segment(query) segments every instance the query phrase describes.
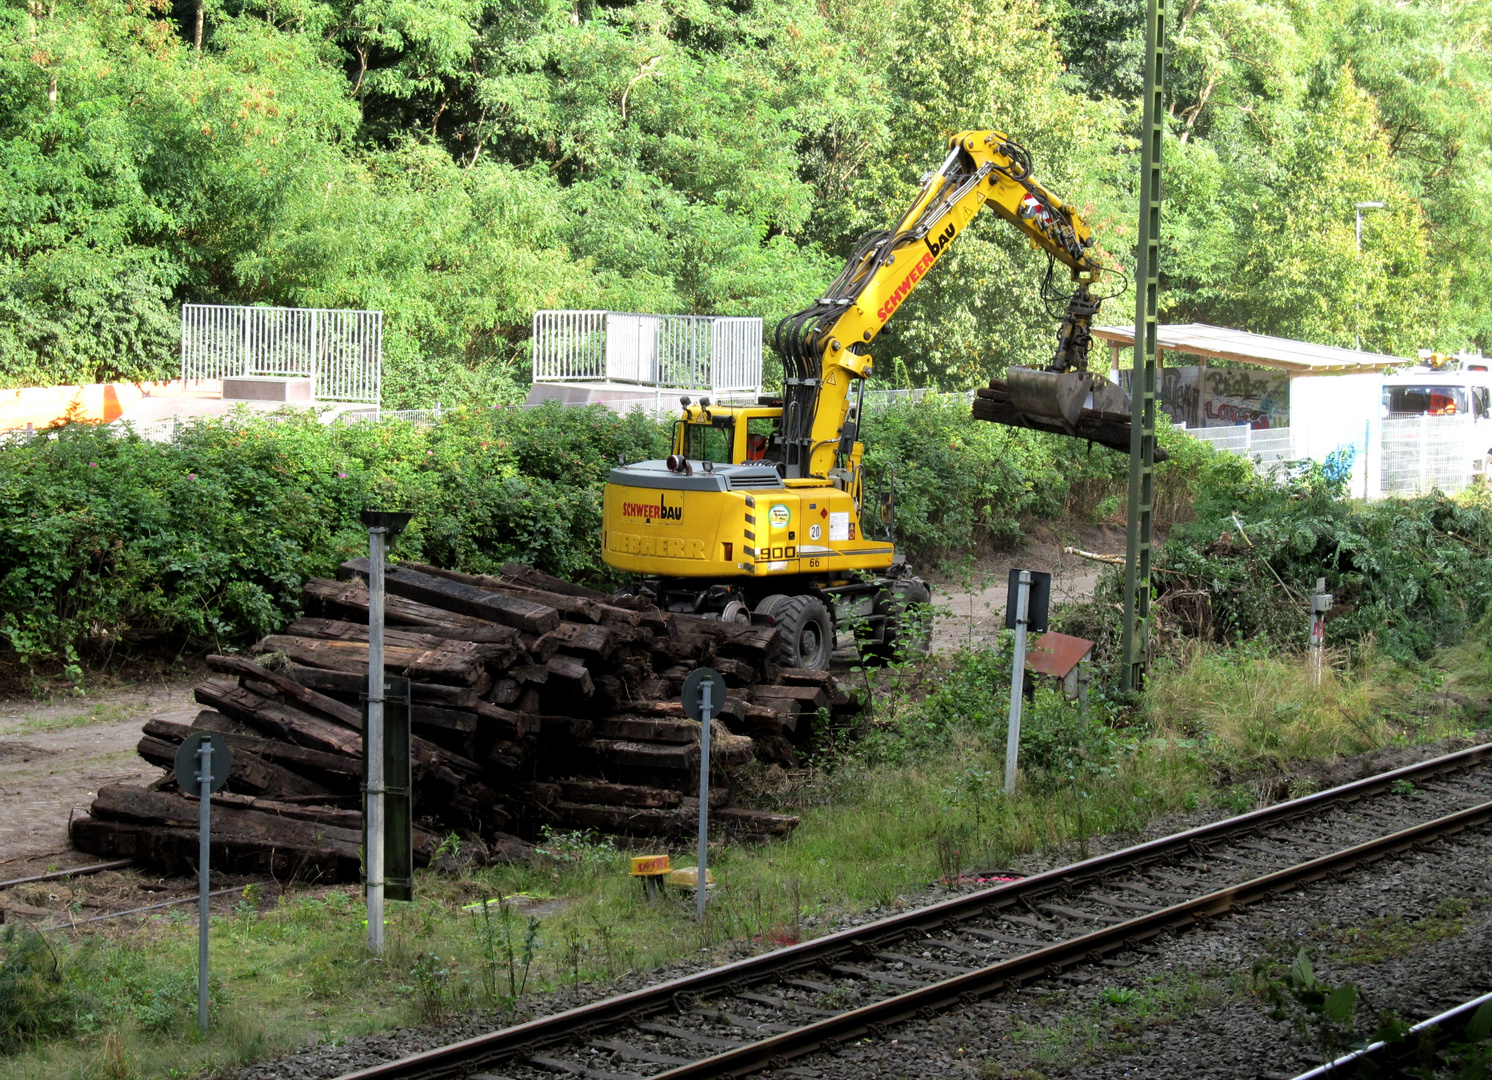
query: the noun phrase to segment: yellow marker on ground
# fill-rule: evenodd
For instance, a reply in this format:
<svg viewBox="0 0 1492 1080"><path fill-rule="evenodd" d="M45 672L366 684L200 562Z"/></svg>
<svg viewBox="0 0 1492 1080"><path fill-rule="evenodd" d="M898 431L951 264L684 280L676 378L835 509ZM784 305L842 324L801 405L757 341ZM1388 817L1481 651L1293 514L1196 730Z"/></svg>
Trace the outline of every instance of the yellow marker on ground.
<svg viewBox="0 0 1492 1080"><path fill-rule="evenodd" d="M669 855L650 855L630 858L630 875L641 879L645 895L650 902L660 896L663 880L671 871L671 861Z"/></svg>
<svg viewBox="0 0 1492 1080"><path fill-rule="evenodd" d="M630 858L630 875L636 877L647 877L665 875L671 871L671 861L669 855L650 855Z"/></svg>

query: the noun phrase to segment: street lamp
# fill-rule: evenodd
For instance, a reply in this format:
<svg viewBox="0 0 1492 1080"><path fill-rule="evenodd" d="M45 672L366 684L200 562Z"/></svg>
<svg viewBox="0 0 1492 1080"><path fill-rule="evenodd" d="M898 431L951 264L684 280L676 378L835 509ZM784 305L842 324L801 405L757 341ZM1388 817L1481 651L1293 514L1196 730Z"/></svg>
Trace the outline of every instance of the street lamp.
<svg viewBox="0 0 1492 1080"><path fill-rule="evenodd" d="M1384 208L1385 203L1381 201L1361 201L1355 203L1356 215L1356 241L1357 251L1360 256L1362 249L1362 231L1363 215L1365 210L1369 211ZM1356 337L1356 349L1361 350L1361 337L1359 333Z"/></svg>
<svg viewBox="0 0 1492 1080"><path fill-rule="evenodd" d="M1367 210L1384 209L1385 203L1381 201L1363 201L1355 203L1356 213L1356 236L1357 250L1360 255L1362 248L1362 234L1363 212Z"/></svg>

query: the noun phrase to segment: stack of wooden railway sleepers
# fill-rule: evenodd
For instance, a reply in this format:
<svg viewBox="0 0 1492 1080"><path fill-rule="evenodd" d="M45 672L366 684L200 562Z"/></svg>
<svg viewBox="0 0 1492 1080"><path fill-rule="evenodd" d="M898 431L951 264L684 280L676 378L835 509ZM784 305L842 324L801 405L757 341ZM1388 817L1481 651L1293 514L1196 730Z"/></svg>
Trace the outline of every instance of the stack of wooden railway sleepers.
<svg viewBox="0 0 1492 1080"><path fill-rule="evenodd" d="M548 828L665 839L688 834L697 815L700 725L685 718L679 698L683 680L696 666L711 665L731 688L711 730L712 821L722 830L757 840L789 834L798 818L731 806L738 775L755 761L795 766L826 729L855 723L857 700L826 672L778 668L778 629L660 611L642 597L614 598L513 563L498 576L468 575L418 563L400 563L387 569L385 668L411 680L412 765L418 863L428 861L444 835L461 834L464 850L495 860L525 859ZM214 864L230 870L356 880L361 840L362 708L368 664L367 561L344 563L340 580L312 579L302 593L305 617L254 645L249 657L209 656L213 677L194 688L201 711L190 726L151 719L137 748L142 757L169 770L179 744L195 730L220 733L234 751L233 773L213 808ZM75 845L94 854L135 857L172 872L195 861L197 802L181 793L168 773L148 789L106 787L72 830Z"/></svg>

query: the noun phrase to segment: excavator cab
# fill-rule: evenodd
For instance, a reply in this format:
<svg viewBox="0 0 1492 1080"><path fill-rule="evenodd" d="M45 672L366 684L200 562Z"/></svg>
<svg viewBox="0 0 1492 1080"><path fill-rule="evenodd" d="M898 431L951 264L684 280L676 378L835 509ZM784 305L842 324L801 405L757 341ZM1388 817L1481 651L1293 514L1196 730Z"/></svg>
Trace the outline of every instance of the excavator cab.
<svg viewBox="0 0 1492 1080"><path fill-rule="evenodd" d="M772 460L772 444L780 424L782 410L780 406L716 406L706 398L695 404L685 404L680 420L675 421L672 452L690 460L711 462L715 464L749 464Z"/></svg>

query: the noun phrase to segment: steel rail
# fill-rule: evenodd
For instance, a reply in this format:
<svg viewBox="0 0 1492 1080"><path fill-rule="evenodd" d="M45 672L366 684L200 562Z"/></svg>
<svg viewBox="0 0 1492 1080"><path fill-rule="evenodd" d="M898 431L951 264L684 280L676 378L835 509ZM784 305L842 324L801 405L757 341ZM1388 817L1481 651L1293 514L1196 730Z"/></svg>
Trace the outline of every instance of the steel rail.
<svg viewBox="0 0 1492 1080"><path fill-rule="evenodd" d="M47 931L72 929L90 923L142 913L193 902L197 902L200 898L196 893L168 901L99 915L64 923L57 923L35 928L39 931ZM209 899L242 892L247 886L235 886L208 893Z"/></svg>
<svg viewBox="0 0 1492 1080"><path fill-rule="evenodd" d="M1067 967L1089 962L1167 932L1190 927L1309 883L1492 820L1491 801L1179 904L962 975L957 976L683 1066L653 1075L649 1080L694 1080L709 1077L740 1077L764 1068L783 1066L788 1059L821 1049L835 1050L846 1041L869 1034L881 1034L888 1026L960 1000L969 1003L991 992L1019 986L1023 981L1056 974Z"/></svg>
<svg viewBox="0 0 1492 1080"><path fill-rule="evenodd" d="M1324 807L1357 800L1387 791L1396 783L1457 772L1492 760L1491 742L1110 853L809 941L412 1055L345 1074L337 1080L442 1080L465 1075L484 1065L554 1045L636 1016L691 1004L700 997L721 990L734 990L863 950L866 946L900 938L911 932L937 930L992 909L1005 909L1113 872L1147 866L1228 838L1314 815Z"/></svg>
<svg viewBox="0 0 1492 1080"><path fill-rule="evenodd" d="M113 869L121 869L135 865L133 858L126 858L45 873L22 878L0 881L0 890L22 885L77 876L85 876Z"/></svg>
<svg viewBox="0 0 1492 1080"><path fill-rule="evenodd" d="M1367 1076L1380 1077L1398 1074L1382 1072L1385 1061L1398 1065L1413 1063L1424 1066L1428 1054L1438 1049L1442 1041L1453 1034L1464 1034L1465 1028L1479 1008L1492 1003L1492 993L1488 993L1454 1007L1411 1027L1402 1041L1389 1042L1379 1041L1297 1076L1294 1080L1323 1080L1328 1077ZM1377 1071L1362 1071L1365 1065Z"/></svg>

